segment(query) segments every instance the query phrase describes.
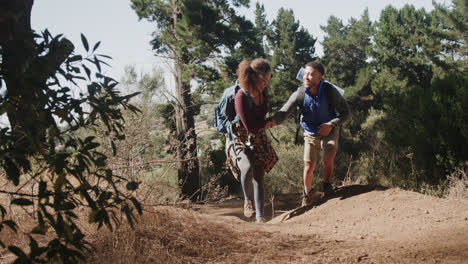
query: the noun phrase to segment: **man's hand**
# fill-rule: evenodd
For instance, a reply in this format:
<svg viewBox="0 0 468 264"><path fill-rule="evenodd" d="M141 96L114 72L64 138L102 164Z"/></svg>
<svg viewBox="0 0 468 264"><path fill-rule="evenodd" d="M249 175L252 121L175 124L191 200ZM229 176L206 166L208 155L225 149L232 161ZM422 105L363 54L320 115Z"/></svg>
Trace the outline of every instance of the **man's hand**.
<svg viewBox="0 0 468 264"><path fill-rule="evenodd" d="M323 136L328 136L332 129L333 129L333 125L330 123L325 123L319 126L319 130L318 133Z"/></svg>
<svg viewBox="0 0 468 264"><path fill-rule="evenodd" d="M273 127L277 125L275 121L271 119L269 119L266 124L265 127L265 129L268 129Z"/></svg>

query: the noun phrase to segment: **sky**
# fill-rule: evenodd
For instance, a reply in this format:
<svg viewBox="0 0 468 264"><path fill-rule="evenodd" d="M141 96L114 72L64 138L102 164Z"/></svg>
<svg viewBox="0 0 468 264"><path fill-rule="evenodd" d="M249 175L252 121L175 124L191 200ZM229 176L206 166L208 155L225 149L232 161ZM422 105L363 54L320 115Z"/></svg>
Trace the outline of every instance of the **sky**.
<svg viewBox="0 0 468 264"><path fill-rule="evenodd" d="M151 39L151 34L155 29L154 25L145 21L139 21L135 13L130 6L130 0L35 0L32 12L31 24L33 29L40 32L47 28L54 35L61 33L75 44L78 52L84 52L80 38L80 33L84 34L92 45L98 41L102 41L98 52L114 57L110 63L113 67L104 69L105 73L119 81L124 74L124 66L129 65L134 65L138 71L149 72L154 65L168 69L168 65L153 55L149 43ZM311 0L260 0L264 5L268 21L272 22L280 8L292 9L296 18L313 36L318 38L316 45L316 55L321 56L323 52L320 42L323 38L323 33L319 26L326 24L328 18L333 15L341 19L346 24L351 17L359 18L367 6L371 20L375 21L379 16L381 10L389 4L397 8L401 8L406 4L411 4L418 8L424 8L428 11L432 10L432 0L327 0L323 1ZM246 17L253 20L256 1L251 1L250 8L240 10ZM437 3L449 4L450 0L436 0Z"/></svg>

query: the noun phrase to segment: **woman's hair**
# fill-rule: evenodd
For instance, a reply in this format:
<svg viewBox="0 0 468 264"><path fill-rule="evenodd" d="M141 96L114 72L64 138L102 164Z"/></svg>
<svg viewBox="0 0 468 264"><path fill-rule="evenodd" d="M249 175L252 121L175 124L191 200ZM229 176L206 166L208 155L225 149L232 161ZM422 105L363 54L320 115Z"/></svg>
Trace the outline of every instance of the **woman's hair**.
<svg viewBox="0 0 468 264"><path fill-rule="evenodd" d="M240 86L247 90L250 94L255 95L257 92L255 81L253 77L254 75L257 76L265 74L271 72L270 64L265 59L261 58L256 58L251 62L247 60L243 60L239 65L236 72Z"/></svg>

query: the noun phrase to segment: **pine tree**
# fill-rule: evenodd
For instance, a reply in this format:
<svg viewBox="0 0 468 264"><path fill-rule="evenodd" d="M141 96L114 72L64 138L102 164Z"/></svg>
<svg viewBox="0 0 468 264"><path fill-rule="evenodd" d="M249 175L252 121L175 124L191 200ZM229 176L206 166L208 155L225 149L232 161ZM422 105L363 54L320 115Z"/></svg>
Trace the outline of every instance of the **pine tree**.
<svg viewBox="0 0 468 264"><path fill-rule="evenodd" d="M316 39L312 37L304 27L301 27L299 21L296 21L293 11L280 8L277 17L272 23L272 28L268 36L269 44L273 53L270 60L273 70L273 76L270 82L270 89L271 107L275 109L281 106L287 99L291 93L295 91L300 84L296 79L298 70L314 58L315 47L314 47Z"/></svg>
<svg viewBox="0 0 468 264"><path fill-rule="evenodd" d="M139 18L154 22L157 29L154 33L154 38L151 43L154 51L160 56L169 57L173 62L173 74L175 82L176 98L174 104L176 123L175 137L177 142L176 151L179 160L178 179L182 194L186 197L193 200L197 199L200 184L199 175L199 164L197 156L197 138L194 128L195 105L192 99L190 80L197 79L203 85L208 86L220 78L219 73L212 67L213 63L212 58L226 50L235 48L241 38L252 43L251 37L241 34L243 28L250 28L254 26L237 15L232 7L248 6L249 0L240 0L232 1L233 6L226 0L132 0L132 7L136 12ZM242 49L248 49L244 45Z"/></svg>

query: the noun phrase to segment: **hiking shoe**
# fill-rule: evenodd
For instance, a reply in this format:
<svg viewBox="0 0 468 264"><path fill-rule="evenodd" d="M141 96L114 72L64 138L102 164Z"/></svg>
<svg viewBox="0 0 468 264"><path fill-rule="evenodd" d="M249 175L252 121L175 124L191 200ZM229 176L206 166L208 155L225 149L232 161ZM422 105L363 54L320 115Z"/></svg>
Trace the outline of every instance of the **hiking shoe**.
<svg viewBox="0 0 468 264"><path fill-rule="evenodd" d="M261 218L256 219L256 223L265 223L268 221L263 217L259 217Z"/></svg>
<svg viewBox="0 0 468 264"><path fill-rule="evenodd" d="M301 206L306 206L311 204L312 202L312 194L314 191L312 188L307 194L304 190L303 194Z"/></svg>
<svg viewBox="0 0 468 264"><path fill-rule="evenodd" d="M323 182L323 190L325 195L330 195L334 193L334 189L332 185L328 182Z"/></svg>
<svg viewBox="0 0 468 264"><path fill-rule="evenodd" d="M245 200L244 203L244 216L248 218L250 218L254 216L255 212L252 200Z"/></svg>

